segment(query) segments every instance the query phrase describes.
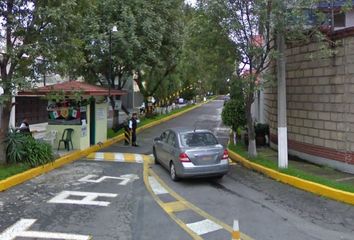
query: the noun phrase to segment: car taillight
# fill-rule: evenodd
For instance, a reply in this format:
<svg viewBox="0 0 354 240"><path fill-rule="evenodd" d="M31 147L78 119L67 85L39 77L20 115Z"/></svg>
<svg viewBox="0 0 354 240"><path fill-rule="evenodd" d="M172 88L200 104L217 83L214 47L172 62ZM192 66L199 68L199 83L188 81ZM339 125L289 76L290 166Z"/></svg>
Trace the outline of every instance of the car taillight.
<svg viewBox="0 0 354 240"><path fill-rule="evenodd" d="M226 159L228 159L228 152L225 148L222 158L223 160Z"/></svg>
<svg viewBox="0 0 354 240"><path fill-rule="evenodd" d="M187 154L185 153L181 153L179 156L180 161L183 162L190 162L190 160Z"/></svg>

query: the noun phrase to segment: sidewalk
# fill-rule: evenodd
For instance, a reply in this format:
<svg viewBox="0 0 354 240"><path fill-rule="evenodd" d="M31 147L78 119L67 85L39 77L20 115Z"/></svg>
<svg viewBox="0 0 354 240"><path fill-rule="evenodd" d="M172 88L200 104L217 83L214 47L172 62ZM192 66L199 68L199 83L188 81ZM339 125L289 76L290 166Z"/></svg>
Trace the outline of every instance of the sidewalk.
<svg viewBox="0 0 354 240"><path fill-rule="evenodd" d="M297 169L315 176L323 178L334 181L338 183L346 184L350 185L354 187L354 175L352 174L339 171L326 166L323 166L311 163L293 156L289 156L288 162L289 166L293 167ZM277 151L274 150L268 147L258 147L257 150L259 155L268 159L276 163L278 160Z"/></svg>

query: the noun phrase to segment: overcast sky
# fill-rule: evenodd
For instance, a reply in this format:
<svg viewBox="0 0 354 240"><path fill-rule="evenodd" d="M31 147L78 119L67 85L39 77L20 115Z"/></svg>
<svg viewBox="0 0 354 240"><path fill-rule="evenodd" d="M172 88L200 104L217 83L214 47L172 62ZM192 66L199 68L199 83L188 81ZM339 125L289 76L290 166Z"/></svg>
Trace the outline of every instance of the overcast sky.
<svg viewBox="0 0 354 240"><path fill-rule="evenodd" d="M191 4L193 7L195 5L196 1L197 0L185 0L185 2Z"/></svg>

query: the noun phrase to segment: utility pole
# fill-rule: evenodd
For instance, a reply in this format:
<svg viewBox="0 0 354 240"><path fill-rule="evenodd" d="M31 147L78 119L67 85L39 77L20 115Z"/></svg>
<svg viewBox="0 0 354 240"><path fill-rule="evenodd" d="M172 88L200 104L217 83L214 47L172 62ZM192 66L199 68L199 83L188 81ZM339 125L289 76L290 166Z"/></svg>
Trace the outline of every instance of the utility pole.
<svg viewBox="0 0 354 240"><path fill-rule="evenodd" d="M279 55L277 59L277 80L278 84L277 89L277 94L278 132L278 168L288 168L288 149L287 126L287 113L286 90L286 63L285 52L286 48L285 41L285 26L283 23L284 15L279 16L279 26L282 26L277 33L276 39L277 49ZM284 10L285 10L284 4L282 0L279 0L280 3Z"/></svg>

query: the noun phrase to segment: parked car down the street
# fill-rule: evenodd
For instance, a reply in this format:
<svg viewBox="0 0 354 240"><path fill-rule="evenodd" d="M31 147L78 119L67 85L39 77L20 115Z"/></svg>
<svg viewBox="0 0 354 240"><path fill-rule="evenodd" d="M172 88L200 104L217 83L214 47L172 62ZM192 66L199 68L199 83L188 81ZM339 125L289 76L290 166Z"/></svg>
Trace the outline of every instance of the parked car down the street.
<svg viewBox="0 0 354 240"><path fill-rule="evenodd" d="M153 148L153 154L155 158L155 162L162 165L165 168L169 170L171 179L175 181L180 178L197 177L216 177L220 178L227 173L229 168L228 153L226 149L220 144L212 132L208 130L202 129L195 130L186 128L175 128L164 131L161 136L154 139Z"/></svg>

